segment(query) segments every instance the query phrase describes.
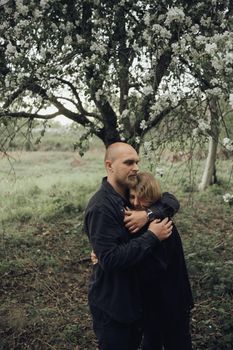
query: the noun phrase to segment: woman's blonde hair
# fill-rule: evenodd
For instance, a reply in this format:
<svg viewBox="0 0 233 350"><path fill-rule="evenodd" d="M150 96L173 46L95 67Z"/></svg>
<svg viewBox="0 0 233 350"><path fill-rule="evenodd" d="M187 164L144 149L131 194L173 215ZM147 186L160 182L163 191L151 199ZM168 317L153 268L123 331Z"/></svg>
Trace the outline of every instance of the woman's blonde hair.
<svg viewBox="0 0 233 350"><path fill-rule="evenodd" d="M150 173L146 172L139 172L137 175L137 182L133 188L136 192L139 200L144 199L145 199L151 204L152 204L161 198L161 189L159 181Z"/></svg>

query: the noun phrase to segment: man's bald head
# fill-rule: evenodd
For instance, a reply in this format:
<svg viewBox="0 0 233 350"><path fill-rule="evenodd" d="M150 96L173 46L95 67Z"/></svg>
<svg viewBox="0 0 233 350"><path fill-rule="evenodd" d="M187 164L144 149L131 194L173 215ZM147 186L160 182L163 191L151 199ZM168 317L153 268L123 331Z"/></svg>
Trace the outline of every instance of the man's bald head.
<svg viewBox="0 0 233 350"><path fill-rule="evenodd" d="M137 151L130 145L126 143L122 142L117 142L112 144L107 148L105 156L105 166L107 173L107 180L118 193L125 197L128 189L132 184L134 184L137 179L136 175L139 169L138 167L139 157Z"/></svg>
<svg viewBox="0 0 233 350"><path fill-rule="evenodd" d="M120 156L123 152L128 151L132 151L132 150L136 152L134 148L130 145L126 143L122 142L116 142L112 144L106 149L104 161L108 160L112 162Z"/></svg>

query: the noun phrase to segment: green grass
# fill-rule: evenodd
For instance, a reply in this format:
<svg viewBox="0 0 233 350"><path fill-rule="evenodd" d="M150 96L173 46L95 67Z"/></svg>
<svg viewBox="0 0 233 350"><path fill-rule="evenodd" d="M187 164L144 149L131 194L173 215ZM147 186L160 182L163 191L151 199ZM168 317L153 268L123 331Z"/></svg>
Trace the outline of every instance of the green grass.
<svg viewBox="0 0 233 350"><path fill-rule="evenodd" d="M105 172L103 165L104 148L93 148L82 159L75 152L14 152L11 165L6 158L0 159L0 291L1 298L0 313L0 350L54 349L59 350L74 350L78 345L80 350L96 350L96 345L87 304L87 293L91 264L89 259L90 247L82 228L83 210L91 193L97 189ZM220 159L217 164L218 170L219 184L213 186L203 193L196 191L203 168L203 161L194 161L191 177L194 182L190 183L190 171L182 161L171 164L170 160L163 158L157 166L164 169L164 175L161 180L163 190L168 190L176 194L181 202L181 208L175 219L182 237L187 262L196 303L192 316L192 326L194 349L205 350L231 350L233 341L232 296L233 292L232 229L233 207L223 202L222 195L226 192L233 193L233 184L230 178L232 162ZM146 170L150 166L142 159L142 169Z"/></svg>
<svg viewBox="0 0 233 350"><path fill-rule="evenodd" d="M0 165L0 210L2 223L18 221L25 222L29 220L47 220L52 217L59 216L63 211L67 214L73 212L80 212L84 207L88 198L89 193L95 190L98 186L104 173L102 162L104 150L94 150L82 158L73 152L24 152L12 154L11 165L7 159L2 159Z"/></svg>

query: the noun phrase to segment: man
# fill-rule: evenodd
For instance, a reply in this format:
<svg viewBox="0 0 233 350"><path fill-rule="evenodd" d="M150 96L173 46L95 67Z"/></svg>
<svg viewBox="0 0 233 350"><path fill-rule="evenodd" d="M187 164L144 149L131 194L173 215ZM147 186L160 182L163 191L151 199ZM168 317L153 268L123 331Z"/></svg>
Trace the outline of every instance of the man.
<svg viewBox="0 0 233 350"><path fill-rule="evenodd" d="M160 222L154 221L150 223L146 232L137 238L131 240L131 235L124 225L124 208L129 204L127 198L128 188L135 183L138 170L139 157L134 148L125 143L117 142L108 147L105 157L105 165L108 177L104 179L101 187L89 202L85 214L84 226L98 260L98 264L94 264L89 293L89 304L93 319L93 327L99 343L99 350L136 350L141 342L141 326L142 308L140 290L137 273L135 266L148 256L155 247L159 247L161 241L169 237L172 231L172 223L166 218Z"/></svg>

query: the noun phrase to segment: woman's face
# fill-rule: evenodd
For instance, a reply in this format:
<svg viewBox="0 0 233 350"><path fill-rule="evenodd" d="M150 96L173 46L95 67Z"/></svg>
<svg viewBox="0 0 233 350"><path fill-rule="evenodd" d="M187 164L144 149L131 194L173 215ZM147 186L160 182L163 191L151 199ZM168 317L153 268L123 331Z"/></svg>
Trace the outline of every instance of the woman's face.
<svg viewBox="0 0 233 350"><path fill-rule="evenodd" d="M144 209L149 207L151 203L147 200L143 198L138 199L137 193L135 189L130 189L129 198L131 204L134 209L137 210Z"/></svg>

